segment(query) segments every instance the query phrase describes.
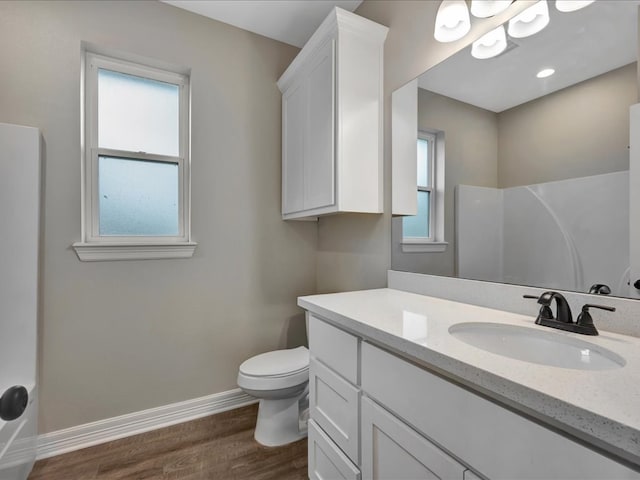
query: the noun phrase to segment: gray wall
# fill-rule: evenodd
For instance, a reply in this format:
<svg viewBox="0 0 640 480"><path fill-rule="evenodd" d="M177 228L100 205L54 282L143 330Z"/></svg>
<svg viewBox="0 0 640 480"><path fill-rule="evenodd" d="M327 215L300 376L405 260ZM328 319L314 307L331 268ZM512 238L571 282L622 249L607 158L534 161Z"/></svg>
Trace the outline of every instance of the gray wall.
<svg viewBox="0 0 640 480"><path fill-rule="evenodd" d="M500 113L498 117L499 147L498 185L504 188L627 170L629 166L629 107L637 102L637 67L635 62L626 66Z"/></svg>
<svg viewBox="0 0 640 480"><path fill-rule="evenodd" d="M316 223L283 222L280 217L281 97L275 82L299 50L283 44L155 1L99 2L14 2L0 2L0 122L37 126L42 130L46 148L43 314L41 326L41 433L235 388L238 364L253 354L305 341L303 319L295 297L316 292ZM192 231L199 245L193 259L82 263L69 246L80 239L80 50L82 41L192 68Z"/></svg>
<svg viewBox="0 0 640 480"><path fill-rule="evenodd" d="M454 275L455 265L454 202L455 185L468 184L487 187L497 187L498 165L498 121L495 113L419 88L418 93L418 127L422 130L441 130L445 132L445 239L449 244L445 252L437 253L402 253L400 244L402 237L402 216L392 219L392 264L394 269L406 271L425 272L436 275Z"/></svg>

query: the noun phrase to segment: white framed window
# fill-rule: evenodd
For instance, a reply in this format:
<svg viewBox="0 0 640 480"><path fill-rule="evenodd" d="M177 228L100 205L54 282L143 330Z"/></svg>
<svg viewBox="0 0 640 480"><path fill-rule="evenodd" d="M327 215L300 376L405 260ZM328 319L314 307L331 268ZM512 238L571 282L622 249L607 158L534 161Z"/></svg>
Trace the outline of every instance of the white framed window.
<svg viewBox="0 0 640 480"><path fill-rule="evenodd" d="M402 219L402 229L403 233L402 248L404 252L440 252L446 249L447 244L444 240L444 132L437 132L419 131L417 137L417 214L413 216L407 216Z"/></svg>
<svg viewBox="0 0 640 480"><path fill-rule="evenodd" d="M82 241L73 245L81 260L112 260L191 257L196 246L190 235L189 80L187 75L93 53L86 51L84 61L84 123L82 225Z"/></svg>

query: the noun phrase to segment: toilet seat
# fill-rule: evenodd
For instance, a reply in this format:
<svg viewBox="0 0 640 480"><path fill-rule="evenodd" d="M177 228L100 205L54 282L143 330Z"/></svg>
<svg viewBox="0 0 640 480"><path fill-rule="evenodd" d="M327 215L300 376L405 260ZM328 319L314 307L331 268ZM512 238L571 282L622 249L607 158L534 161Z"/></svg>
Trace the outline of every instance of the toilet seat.
<svg viewBox="0 0 640 480"><path fill-rule="evenodd" d="M242 388L254 390L275 390L293 387L307 382L309 377L309 350L303 346L298 348L268 352L252 357L241 364L238 375L238 385Z"/></svg>

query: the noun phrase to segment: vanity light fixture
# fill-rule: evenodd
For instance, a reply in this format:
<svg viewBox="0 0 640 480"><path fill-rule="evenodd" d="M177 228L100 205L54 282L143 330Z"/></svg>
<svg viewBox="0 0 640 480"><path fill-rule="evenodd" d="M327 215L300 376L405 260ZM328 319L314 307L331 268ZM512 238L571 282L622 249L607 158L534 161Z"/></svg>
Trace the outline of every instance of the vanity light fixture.
<svg viewBox="0 0 640 480"><path fill-rule="evenodd" d="M489 32L474 42L473 41L471 52L472 56L477 59L486 59L494 57L500 54L506 49L507 45L506 35L504 27L502 25Z"/></svg>
<svg viewBox="0 0 640 480"><path fill-rule="evenodd" d="M549 24L549 14L547 0L541 0L536 3L519 14L510 20L508 26L508 34L514 38L522 38L530 36L539 32Z"/></svg>
<svg viewBox="0 0 640 480"><path fill-rule="evenodd" d="M512 0L472 0L470 10L472 15L479 18L487 18L498 14L505 10L512 2Z"/></svg>
<svg viewBox="0 0 640 480"><path fill-rule="evenodd" d="M596 0L556 0L555 5L557 9L561 12L571 12L576 11L585 7L589 5Z"/></svg>
<svg viewBox="0 0 640 480"><path fill-rule="evenodd" d="M470 19L469 12L465 0L443 0L437 12L435 23L434 38L438 41L446 43L458 40L465 36L470 31Z"/></svg>
<svg viewBox="0 0 640 480"><path fill-rule="evenodd" d="M556 71L552 68L547 68L540 71L536 74L536 77L542 79L542 78L546 78L554 74L555 72Z"/></svg>

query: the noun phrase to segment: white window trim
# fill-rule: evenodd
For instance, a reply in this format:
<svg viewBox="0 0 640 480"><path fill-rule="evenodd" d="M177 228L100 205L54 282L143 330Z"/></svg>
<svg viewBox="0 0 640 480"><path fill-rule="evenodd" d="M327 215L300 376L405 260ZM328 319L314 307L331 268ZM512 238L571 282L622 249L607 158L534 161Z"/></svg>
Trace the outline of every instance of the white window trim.
<svg viewBox="0 0 640 480"><path fill-rule="evenodd" d="M448 244L444 237L444 214L445 160L445 135L443 131L432 132L419 130L417 138L431 140L431 153L430 157L432 177L431 185L427 187L417 186L419 190L431 192L430 198L429 227L430 237L403 237L401 244L402 253L434 253L446 251Z"/></svg>
<svg viewBox="0 0 640 480"><path fill-rule="evenodd" d="M83 89L82 102L83 127L82 164L82 209L81 230L82 240L72 245L81 261L130 260L172 258L187 258L192 256L197 245L191 238L190 223L191 198L190 193L191 186L189 140L190 126L189 104L190 100L189 79L186 75L97 54L88 51L83 55L82 82ZM180 198L179 219L179 236L99 236L99 210L97 175L98 159L101 155L174 163L179 166L179 194ZM179 109L179 129L179 151L176 157L110 149L98 148L98 104L97 77L98 67L173 84L180 86Z"/></svg>

